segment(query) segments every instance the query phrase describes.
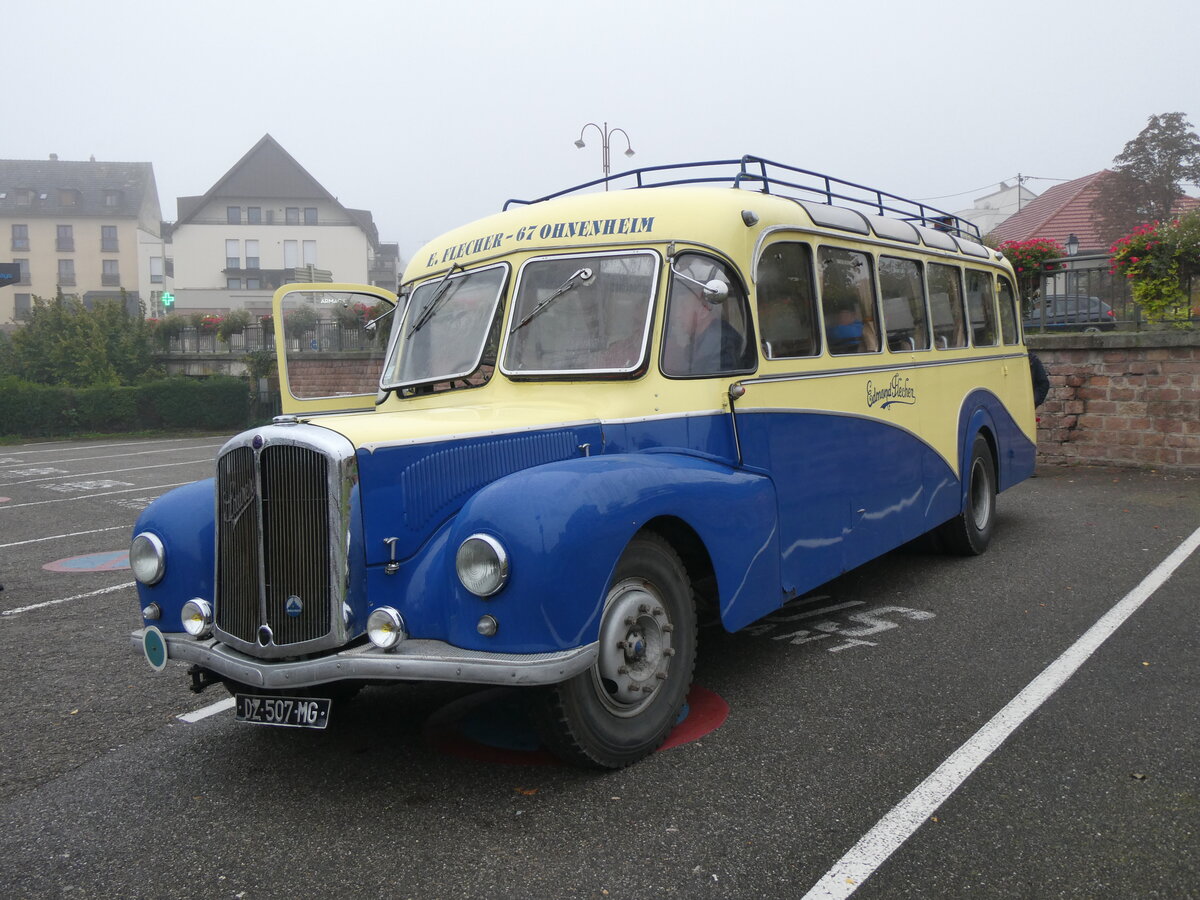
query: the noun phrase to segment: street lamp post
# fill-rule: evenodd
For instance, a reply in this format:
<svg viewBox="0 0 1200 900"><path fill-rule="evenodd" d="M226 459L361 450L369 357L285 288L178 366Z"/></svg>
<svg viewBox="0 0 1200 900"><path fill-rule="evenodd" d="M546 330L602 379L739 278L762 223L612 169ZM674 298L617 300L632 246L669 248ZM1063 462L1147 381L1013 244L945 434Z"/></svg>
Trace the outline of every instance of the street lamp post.
<svg viewBox="0 0 1200 900"><path fill-rule="evenodd" d="M635 153L632 148L629 136L625 130L620 128L610 129L606 121L602 126L589 122L581 130L580 136L575 142L575 146L580 149L586 146L583 137L588 128L594 128L600 133L602 140L602 166L605 179L605 190L608 191L608 179L610 171L610 139L612 135L619 133L625 137L627 144L627 148L624 152L625 156L632 157Z"/></svg>

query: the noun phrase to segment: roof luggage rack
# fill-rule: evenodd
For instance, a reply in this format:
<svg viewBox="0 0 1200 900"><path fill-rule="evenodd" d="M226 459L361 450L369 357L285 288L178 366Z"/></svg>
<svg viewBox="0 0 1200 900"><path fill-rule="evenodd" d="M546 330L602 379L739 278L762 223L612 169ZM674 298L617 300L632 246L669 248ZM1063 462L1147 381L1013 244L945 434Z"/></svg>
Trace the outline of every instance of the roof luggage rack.
<svg viewBox="0 0 1200 900"><path fill-rule="evenodd" d="M926 226L977 242L981 240L979 229L974 223L943 210L890 193L816 172L771 161L760 157L747 155L734 160L718 160L644 167L597 179L530 200L510 199L505 202L503 210L515 205L530 205L570 194L584 192L599 185L633 189L693 184L730 184L733 188L755 190L789 199L809 199L813 196L829 206L844 206L877 215L891 215L909 223ZM802 192L803 197L794 197L778 189Z"/></svg>

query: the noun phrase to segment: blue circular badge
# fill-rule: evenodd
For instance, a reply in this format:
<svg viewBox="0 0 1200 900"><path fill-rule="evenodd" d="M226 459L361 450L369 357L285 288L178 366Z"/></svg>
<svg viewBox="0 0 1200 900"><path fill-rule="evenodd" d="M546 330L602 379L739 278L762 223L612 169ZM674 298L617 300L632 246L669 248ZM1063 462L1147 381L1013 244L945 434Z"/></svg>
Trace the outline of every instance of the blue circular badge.
<svg viewBox="0 0 1200 900"><path fill-rule="evenodd" d="M168 657L166 642L160 630L154 626L149 626L144 630L143 645L144 653L148 662L155 671L161 671L165 668Z"/></svg>

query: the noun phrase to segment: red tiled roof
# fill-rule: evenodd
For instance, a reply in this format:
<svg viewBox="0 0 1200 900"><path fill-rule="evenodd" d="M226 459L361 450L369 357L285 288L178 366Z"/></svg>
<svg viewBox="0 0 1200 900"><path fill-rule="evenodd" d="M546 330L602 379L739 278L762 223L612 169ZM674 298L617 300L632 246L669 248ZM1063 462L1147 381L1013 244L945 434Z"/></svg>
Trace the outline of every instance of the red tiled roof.
<svg viewBox="0 0 1200 900"><path fill-rule="evenodd" d="M1079 239L1080 253L1099 252L1107 253L1113 242L1122 235L1104 233L1095 222L1092 205L1099 191L1101 181L1111 170L1103 170L1050 188L999 225L990 233L997 243L1012 240L1021 241L1036 238L1050 238L1065 246L1068 238L1073 233ZM1200 207L1200 199L1185 196L1178 201L1178 210Z"/></svg>

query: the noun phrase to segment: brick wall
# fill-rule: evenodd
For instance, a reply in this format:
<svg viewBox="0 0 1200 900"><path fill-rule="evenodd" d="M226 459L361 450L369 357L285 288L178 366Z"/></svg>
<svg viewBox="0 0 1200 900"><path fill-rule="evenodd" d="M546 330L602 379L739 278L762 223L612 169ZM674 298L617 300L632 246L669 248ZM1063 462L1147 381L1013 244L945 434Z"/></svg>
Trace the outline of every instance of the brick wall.
<svg viewBox="0 0 1200 900"><path fill-rule="evenodd" d="M1125 466L1177 470L1200 468L1200 333L1192 332L1099 333L1028 337L1030 348L1042 359L1050 377L1051 391L1039 411L1038 459L1047 463Z"/></svg>
<svg viewBox="0 0 1200 900"><path fill-rule="evenodd" d="M289 381L292 393L299 398L333 396L344 394L373 394L377 391L382 367L382 358L378 355L348 354L322 354L310 357L289 355L288 364Z"/></svg>

